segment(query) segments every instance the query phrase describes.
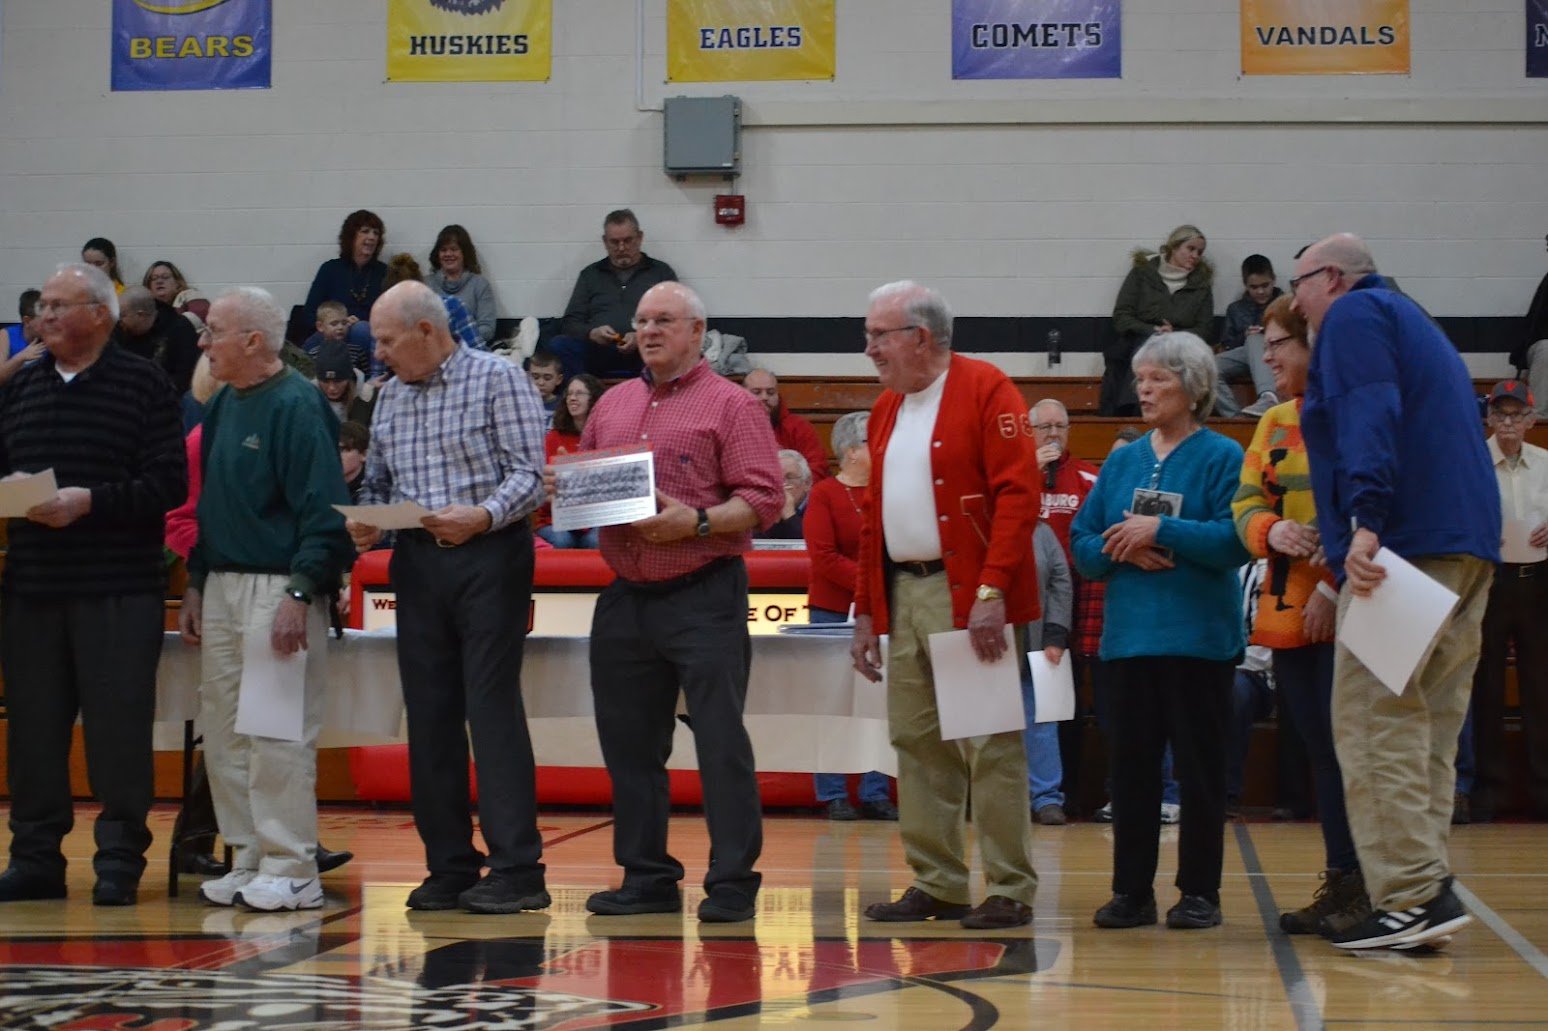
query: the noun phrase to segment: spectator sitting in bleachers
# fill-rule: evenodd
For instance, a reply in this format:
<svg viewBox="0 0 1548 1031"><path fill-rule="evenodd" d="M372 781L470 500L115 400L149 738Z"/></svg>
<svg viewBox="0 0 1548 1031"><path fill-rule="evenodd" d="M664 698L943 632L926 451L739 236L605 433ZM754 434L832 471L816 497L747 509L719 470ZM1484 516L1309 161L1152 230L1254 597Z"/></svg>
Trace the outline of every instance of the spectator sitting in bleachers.
<svg viewBox="0 0 1548 1031"><path fill-rule="evenodd" d="M441 229L429 256L431 272L424 280L441 297L456 297L468 311L475 323L482 346L486 348L495 336L498 313L491 286L482 274L477 252L466 229L457 223Z"/></svg>
<svg viewBox="0 0 1548 1031"><path fill-rule="evenodd" d="M586 371L601 377L638 375L642 367L632 323L638 301L652 286L679 278L670 266L642 252L644 234L634 213L627 208L609 212L604 221L603 241L607 249L607 257L581 270L564 315L560 334L548 342L549 348L560 357L567 379Z"/></svg>
<svg viewBox="0 0 1548 1031"><path fill-rule="evenodd" d="M363 341L358 334L350 335L352 323L346 307L338 301L325 301L317 307L316 331L303 342L303 350L315 359L326 343L338 343L346 345L346 354L354 368L364 371L369 367L371 357L369 349L369 333L364 334Z"/></svg>
<svg viewBox="0 0 1548 1031"><path fill-rule="evenodd" d="M1189 224L1175 228L1155 255L1141 248L1133 251L1132 266L1118 294L1112 317L1116 338L1104 353L1105 364L1100 406L1104 416L1131 416L1139 413L1131 361L1137 349L1156 333L1187 330L1211 345L1214 340L1212 268L1203 258L1207 242L1201 230Z"/></svg>
<svg viewBox="0 0 1548 1031"><path fill-rule="evenodd" d="M158 260L149 266L142 280L142 285L149 290L158 301L170 305L191 322L196 330L202 330L211 303L197 290L190 286L177 266L170 261Z"/></svg>
<svg viewBox="0 0 1548 1031"><path fill-rule="evenodd" d="M553 412L552 426L546 434L544 444L546 463L551 464L556 455L578 452L586 422L605 388L600 380L590 374L582 373L570 379L563 392L564 404ZM599 545L597 528L558 531L552 525L551 505L546 503L533 514L536 536L556 548L581 549L596 549Z"/></svg>
<svg viewBox="0 0 1548 1031"><path fill-rule="evenodd" d="M33 287L21 292L18 304L19 324L7 327L7 347L5 359L0 366L0 384L4 384L24 366L42 356L45 351L37 324L36 307L41 292Z"/></svg>
<svg viewBox="0 0 1548 1031"><path fill-rule="evenodd" d="M803 523L812 486L812 474L806 458L801 452L791 449L783 449L778 452L783 477L785 502L780 519L758 536L762 538L777 540L803 540Z"/></svg>
<svg viewBox="0 0 1548 1031"><path fill-rule="evenodd" d="M777 376L767 369L755 368L747 373L743 381L744 388L761 402L768 412L779 447L800 452L809 467L812 483L829 476L828 463L816 431L808 420L789 411L779 394Z"/></svg>
<svg viewBox="0 0 1548 1031"><path fill-rule="evenodd" d="M120 317L113 339L128 351L151 360L169 376L179 398L189 389L194 368L200 356L198 331L170 305L157 301L147 288L140 286L130 286L120 292Z"/></svg>
<svg viewBox="0 0 1548 1031"><path fill-rule="evenodd" d="M853 603L863 508L866 503L871 467L868 439L869 412L851 412L839 418L832 427L831 442L840 467L837 475L817 482L810 490L803 526L809 558L808 612L811 624L846 623ZM861 818L894 821L899 817L890 797L889 778L877 770L861 774L858 790L858 808L849 800L845 773L814 773L814 794L832 821L853 821Z"/></svg>
<svg viewBox="0 0 1548 1031"><path fill-rule="evenodd" d="M119 267L116 247L111 240L101 237L93 237L82 246L81 259L84 263L98 268L110 278L117 293L122 294L126 287Z"/></svg>
<svg viewBox="0 0 1548 1031"><path fill-rule="evenodd" d="M306 321L315 321L319 305L326 301L337 301L344 306L353 324L368 321L371 306L383 291L387 268L379 259L385 237L384 223L374 212L362 209L351 213L342 224L338 238L339 256L324 262L317 270L305 303Z"/></svg>
<svg viewBox="0 0 1548 1031"><path fill-rule="evenodd" d="M1273 390L1273 376L1263 359L1263 313L1268 304L1283 293L1275 283L1275 274L1270 259L1260 254L1252 254L1242 262L1243 296L1228 305L1219 353L1215 356L1219 377L1215 413L1224 417L1239 415L1257 418L1279 401ZM1257 399L1244 409L1239 405L1230 384L1248 381L1253 384Z"/></svg>
<svg viewBox="0 0 1548 1031"><path fill-rule="evenodd" d="M557 356L547 350L540 350L532 355L526 364L529 377L539 393L551 424L560 402L560 388L564 381L564 375L561 362Z"/></svg>
<svg viewBox="0 0 1548 1031"><path fill-rule="evenodd" d="M366 459L369 448L370 436L368 425L350 420L341 423L339 435L339 449L343 474L353 504L358 499L363 483Z"/></svg>
<svg viewBox="0 0 1548 1031"><path fill-rule="evenodd" d="M374 397L368 398L362 396L360 375L350 360L346 344L342 341L327 341L317 352L314 368L315 381L340 423L352 421L370 426Z"/></svg>

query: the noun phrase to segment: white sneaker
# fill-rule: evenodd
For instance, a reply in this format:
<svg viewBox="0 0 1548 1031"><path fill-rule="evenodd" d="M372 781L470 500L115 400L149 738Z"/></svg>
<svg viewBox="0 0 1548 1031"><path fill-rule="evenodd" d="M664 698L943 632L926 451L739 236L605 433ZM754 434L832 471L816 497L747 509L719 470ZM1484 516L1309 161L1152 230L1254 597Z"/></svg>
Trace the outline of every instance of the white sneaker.
<svg viewBox="0 0 1548 1031"><path fill-rule="evenodd" d="M1279 403L1277 395L1271 391L1267 391L1260 394L1254 403L1242 409L1241 415L1245 417L1260 417Z"/></svg>
<svg viewBox="0 0 1548 1031"><path fill-rule="evenodd" d="M1180 818L1181 808L1180 804L1162 802L1160 809L1160 819L1162 824L1173 825L1180 823Z"/></svg>
<svg viewBox="0 0 1548 1031"><path fill-rule="evenodd" d="M307 879L299 879L259 874L234 894L235 902L251 909L269 912L285 910L314 909L322 907L324 899L322 886L319 878L315 876Z"/></svg>
<svg viewBox="0 0 1548 1031"><path fill-rule="evenodd" d="M198 893L205 901L215 905L226 906L233 905L236 894L257 876L257 871L249 869L234 869L218 879L202 882Z"/></svg>

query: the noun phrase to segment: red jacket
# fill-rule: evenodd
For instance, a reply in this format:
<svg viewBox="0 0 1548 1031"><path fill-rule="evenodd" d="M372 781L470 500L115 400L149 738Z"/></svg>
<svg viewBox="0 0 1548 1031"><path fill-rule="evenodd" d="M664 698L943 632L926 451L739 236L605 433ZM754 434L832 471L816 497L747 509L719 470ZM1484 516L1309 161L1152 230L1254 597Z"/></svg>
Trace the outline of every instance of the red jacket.
<svg viewBox="0 0 1548 1031"><path fill-rule="evenodd" d="M846 614L853 599L857 568L856 560L868 487L849 488L836 477L830 477L813 487L809 495L803 526L810 563L808 602L810 606Z"/></svg>
<svg viewBox="0 0 1548 1031"><path fill-rule="evenodd" d="M1076 513L1094 486L1098 476L1098 467L1067 452L1054 464L1055 476L1054 487L1050 490L1046 484L1046 473L1038 473L1041 502L1040 518L1049 524L1056 534L1068 560L1073 561L1070 551L1070 528Z"/></svg>
<svg viewBox="0 0 1548 1031"><path fill-rule="evenodd" d="M798 451L805 457L812 473L814 483L830 475L828 460L820 440L812 424L801 416L790 413L782 399L778 411L771 421L779 448Z"/></svg>
<svg viewBox="0 0 1548 1031"><path fill-rule="evenodd" d="M1026 404L1006 375L990 363L952 354L932 443L931 461L944 562L951 592L954 626L964 629L979 585L989 585L1005 592L1008 622L1022 624L1041 617L1032 542L1040 500L1034 441ZM868 428L872 464L870 503L864 510L855 601L857 615L871 615L876 634L888 632L887 560L882 525L885 453L903 397L888 389L873 406Z"/></svg>

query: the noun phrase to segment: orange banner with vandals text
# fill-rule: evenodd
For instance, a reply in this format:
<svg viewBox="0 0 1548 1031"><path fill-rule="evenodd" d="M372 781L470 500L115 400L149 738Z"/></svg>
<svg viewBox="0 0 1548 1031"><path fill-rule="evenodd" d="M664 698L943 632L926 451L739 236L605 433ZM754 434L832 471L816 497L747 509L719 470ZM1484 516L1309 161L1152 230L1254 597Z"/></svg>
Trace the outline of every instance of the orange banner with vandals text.
<svg viewBox="0 0 1548 1031"><path fill-rule="evenodd" d="M1409 74L1410 70L1410 17L1408 0L1241 0L1241 58L1243 75Z"/></svg>

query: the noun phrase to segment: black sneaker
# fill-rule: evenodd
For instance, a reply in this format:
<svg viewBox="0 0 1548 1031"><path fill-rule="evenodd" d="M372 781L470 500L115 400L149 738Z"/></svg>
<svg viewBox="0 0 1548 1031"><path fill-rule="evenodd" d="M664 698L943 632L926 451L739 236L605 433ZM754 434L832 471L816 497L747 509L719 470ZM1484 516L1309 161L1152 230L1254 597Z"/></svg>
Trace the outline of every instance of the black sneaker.
<svg viewBox="0 0 1548 1031"><path fill-rule="evenodd" d="M1166 918L1166 926L1170 929L1202 929L1220 925L1223 921L1221 909L1217 903L1201 896L1185 894L1181 896L1180 901L1168 910Z"/></svg>
<svg viewBox="0 0 1548 1031"><path fill-rule="evenodd" d="M745 921L753 918L756 913L755 901L733 891L712 892L700 902L697 912L699 921L707 923L732 923Z"/></svg>
<svg viewBox="0 0 1548 1031"><path fill-rule="evenodd" d="M110 878L99 878L95 883L92 894L92 905L102 907L116 907L131 906L137 904L137 882Z"/></svg>
<svg viewBox="0 0 1548 1031"><path fill-rule="evenodd" d="M827 805L827 818L832 821L846 822L857 821L861 818L860 814L848 800L844 798L831 800Z"/></svg>
<svg viewBox="0 0 1548 1031"><path fill-rule="evenodd" d="M465 912L476 914L510 914L528 910L546 909L551 903L551 897L539 880L535 885L532 874L524 875L514 871L491 870L487 875L459 895L458 904Z"/></svg>
<svg viewBox="0 0 1548 1031"><path fill-rule="evenodd" d="M867 820L898 822L899 816L897 807L888 799L862 801L860 808L860 815Z"/></svg>
<svg viewBox="0 0 1548 1031"><path fill-rule="evenodd" d="M407 908L419 911L445 911L459 908L459 896L480 881L476 874L432 873L415 889L410 893L406 901Z"/></svg>
<svg viewBox="0 0 1548 1031"><path fill-rule="evenodd" d="M634 887L625 886L619 889L599 891L591 895L586 901L586 909L595 915L606 916L633 915L653 913L673 913L682 911L681 893L674 887L654 892L646 892Z"/></svg>
<svg viewBox="0 0 1548 1031"><path fill-rule="evenodd" d="M1430 902L1394 912L1376 909L1365 920L1330 939L1335 946L1344 949L1361 949L1420 945L1448 936L1472 921L1452 891L1450 878L1443 879L1440 893Z"/></svg>
<svg viewBox="0 0 1548 1031"><path fill-rule="evenodd" d="M13 867L0 874L0 902L63 899L67 897L67 888L63 878L56 879L41 875L29 874Z"/></svg>
<svg viewBox="0 0 1548 1031"><path fill-rule="evenodd" d="M1099 909L1094 916L1094 922L1098 927L1116 929L1153 925L1157 923L1157 911L1154 896L1143 898L1120 893L1113 895L1110 901Z"/></svg>

